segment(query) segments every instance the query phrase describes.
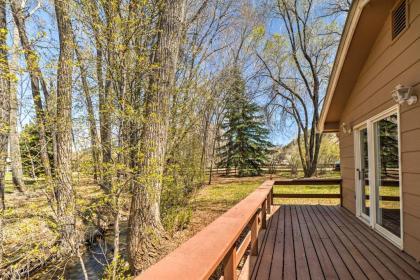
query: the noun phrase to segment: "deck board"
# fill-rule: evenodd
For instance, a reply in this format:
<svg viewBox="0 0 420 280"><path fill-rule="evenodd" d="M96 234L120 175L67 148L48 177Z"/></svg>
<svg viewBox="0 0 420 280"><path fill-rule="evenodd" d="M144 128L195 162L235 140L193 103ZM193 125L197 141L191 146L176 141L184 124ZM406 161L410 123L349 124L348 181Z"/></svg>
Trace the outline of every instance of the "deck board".
<svg viewBox="0 0 420 280"><path fill-rule="evenodd" d="M324 275L325 279L337 279L338 277L333 265L328 254L327 249L322 241L327 239L326 238L322 239L321 238L316 227L311 218L306 210L301 207L298 207L299 212L301 212L305 221L309 231L311 234L311 238L313 242L315 251L316 251L320 265Z"/></svg>
<svg viewBox="0 0 420 280"><path fill-rule="evenodd" d="M351 261L351 255L347 254L347 252L345 248L341 242L338 235L334 231L324 220L324 217L321 217L313 210L317 208L305 207L305 211L307 211L312 219L318 231L325 237L321 240L326 248L327 251L336 272L337 272L338 278L343 279L352 279L349 269L353 269ZM344 245L347 243L344 241Z"/></svg>
<svg viewBox="0 0 420 280"><path fill-rule="evenodd" d="M252 278L261 280L272 279L420 279L420 264L387 241L343 208L336 206L285 205L280 207L272 214L267 237L261 248L260 254Z"/></svg>
<svg viewBox="0 0 420 280"><path fill-rule="evenodd" d="M322 270L321 265L319 260L309 231L305 220L299 207L295 207L294 211L296 211L297 221L300 227L303 242L308 264L311 264L309 268L311 279L317 280L318 279L325 279Z"/></svg>
<svg viewBox="0 0 420 280"><path fill-rule="evenodd" d="M273 251L272 260L269 279L275 279L275 275L283 275L284 255L284 248L285 226L285 214L284 207L280 207L274 214L279 216L277 228L276 233L276 237L275 246ZM273 228L269 230L274 230Z"/></svg>
<svg viewBox="0 0 420 280"><path fill-rule="evenodd" d="M394 275L398 275L404 278L409 279L410 277L407 272L398 265L394 260L390 258L372 242L368 239L363 237L355 228L354 223L356 222L352 221L351 223L346 223L341 220L335 215L330 211L326 210L323 206L323 212L326 216L329 215L329 217L337 223L341 223L343 229L342 230L350 233L357 238L356 242L363 245L368 248L369 251L376 256L376 257L383 265L387 270L385 273L389 274L390 273ZM393 276L392 279L396 279Z"/></svg>
<svg viewBox="0 0 420 280"><path fill-rule="evenodd" d="M265 246L263 247L262 256L259 263L257 272L259 272L256 277L256 279L261 280L268 280L269 278L271 265L272 261L272 257L275 245L278 225L279 215L274 215L271 220L272 226L271 224L272 229L268 233L268 234Z"/></svg>
<svg viewBox="0 0 420 280"><path fill-rule="evenodd" d="M296 277L296 261L294 247L294 239L292 226L291 207L286 207L285 210L285 237L284 242L285 246L284 253L283 259L284 257L284 277L288 279L295 279Z"/></svg>

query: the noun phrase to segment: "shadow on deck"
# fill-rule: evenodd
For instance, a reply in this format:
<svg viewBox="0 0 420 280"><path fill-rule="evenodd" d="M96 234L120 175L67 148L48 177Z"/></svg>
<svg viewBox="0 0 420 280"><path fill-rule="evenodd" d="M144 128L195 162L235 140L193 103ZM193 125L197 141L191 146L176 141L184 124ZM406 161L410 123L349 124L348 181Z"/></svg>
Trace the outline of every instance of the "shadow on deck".
<svg viewBox="0 0 420 280"><path fill-rule="evenodd" d="M371 229L342 207L336 206L283 205L275 210L268 221L266 234L261 242L258 258L251 258L251 264L255 264L252 275L247 274L248 269L243 269L239 279L420 279L420 265L412 258L400 250Z"/></svg>

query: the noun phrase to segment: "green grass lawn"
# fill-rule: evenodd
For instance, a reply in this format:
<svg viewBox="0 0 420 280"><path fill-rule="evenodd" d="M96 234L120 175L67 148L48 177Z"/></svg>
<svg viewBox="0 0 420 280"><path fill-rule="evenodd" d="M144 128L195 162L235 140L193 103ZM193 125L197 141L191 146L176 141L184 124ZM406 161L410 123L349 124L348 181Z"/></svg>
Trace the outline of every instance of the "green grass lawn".
<svg viewBox="0 0 420 280"><path fill-rule="evenodd" d="M274 186L273 192L276 194L335 194L339 194L339 186L329 185L318 185L312 186L308 185L300 186L284 186L278 185L280 186ZM316 204L331 205L338 205L341 201L338 199L334 199L312 198L274 198L274 204L305 204L312 205Z"/></svg>
<svg viewBox="0 0 420 280"><path fill-rule="evenodd" d="M291 186L283 186L279 185L274 187L274 193L293 194L338 194L340 190L339 191L339 186L329 185L313 185ZM274 204L305 204L312 205L316 204L331 205L337 205L340 203L339 199L335 199L301 198L274 198ZM336 179L342 177L339 171L328 171L317 175L316 178L332 178ZM281 178L290 179L299 178L303 178L303 172L299 171L297 175L293 175L289 172L281 172L277 175Z"/></svg>
<svg viewBox="0 0 420 280"><path fill-rule="evenodd" d="M252 179L252 181L243 180L239 182L217 183L206 187L200 190L191 202L193 209L202 209L200 210L222 213L233 206L255 190L258 186L264 182L265 178L259 180ZM334 194L339 193L339 186L322 185L312 186L308 185L304 186L274 186L274 193L313 194ZM276 198L274 201L275 204L316 204L335 205L339 204L339 199L317 199L313 198L309 199L301 198ZM337 177L337 174L329 174L329 177Z"/></svg>
<svg viewBox="0 0 420 280"><path fill-rule="evenodd" d="M218 207L222 209L228 209L243 199L251 193L260 185L264 182L263 177L261 180L253 181L248 181L228 183L220 183L208 186L200 190L191 202L194 208L198 207L202 209L205 208L209 208L214 209Z"/></svg>

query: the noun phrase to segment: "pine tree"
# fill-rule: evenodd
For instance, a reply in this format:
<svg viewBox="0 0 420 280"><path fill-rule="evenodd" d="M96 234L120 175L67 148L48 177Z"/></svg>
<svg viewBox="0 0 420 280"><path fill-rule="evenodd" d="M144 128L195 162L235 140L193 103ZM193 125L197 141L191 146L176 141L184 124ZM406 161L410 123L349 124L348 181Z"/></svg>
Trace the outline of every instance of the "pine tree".
<svg viewBox="0 0 420 280"><path fill-rule="evenodd" d="M245 82L238 67L234 67L230 72L229 78L230 82L227 86L227 104L225 120L222 125L223 132L222 137L223 145L219 148L218 153L220 160L218 166L226 168L227 174L233 168L237 169L239 176L251 176L260 175L262 171L262 167L267 161L267 151L271 144L267 139L269 131L265 126L263 116L262 118L260 107L248 97L246 93Z"/></svg>

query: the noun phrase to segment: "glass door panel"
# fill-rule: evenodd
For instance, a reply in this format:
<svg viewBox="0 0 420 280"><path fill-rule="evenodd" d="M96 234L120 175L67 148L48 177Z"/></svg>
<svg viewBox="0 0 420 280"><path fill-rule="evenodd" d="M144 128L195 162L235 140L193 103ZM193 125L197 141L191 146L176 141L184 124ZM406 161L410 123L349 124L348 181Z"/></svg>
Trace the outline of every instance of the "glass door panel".
<svg viewBox="0 0 420 280"><path fill-rule="evenodd" d="M368 147L368 138L367 127L360 130L359 134L360 140L359 138L360 148L360 168L356 171L358 171L358 176L360 188L361 202L361 213L369 217L370 215L370 202L369 198L370 194L369 177L369 170Z"/></svg>
<svg viewBox="0 0 420 280"><path fill-rule="evenodd" d="M385 118L373 123L374 132L375 154L375 196L376 224L385 229L397 237L401 237L401 227L400 186L399 175L400 173L399 158L398 115L395 113Z"/></svg>

